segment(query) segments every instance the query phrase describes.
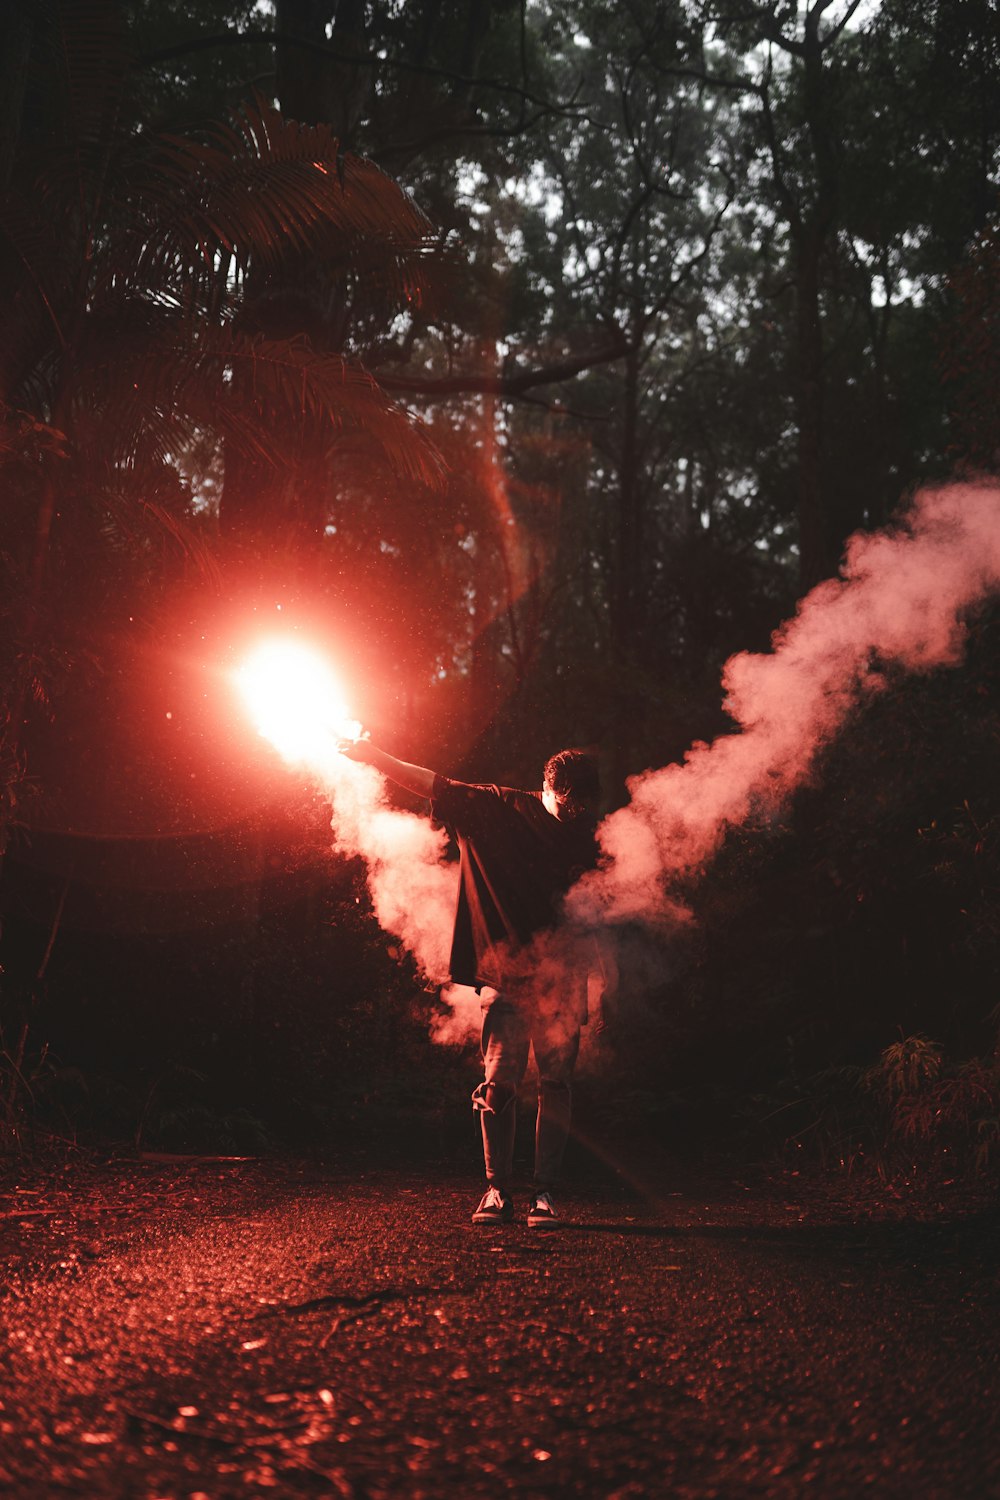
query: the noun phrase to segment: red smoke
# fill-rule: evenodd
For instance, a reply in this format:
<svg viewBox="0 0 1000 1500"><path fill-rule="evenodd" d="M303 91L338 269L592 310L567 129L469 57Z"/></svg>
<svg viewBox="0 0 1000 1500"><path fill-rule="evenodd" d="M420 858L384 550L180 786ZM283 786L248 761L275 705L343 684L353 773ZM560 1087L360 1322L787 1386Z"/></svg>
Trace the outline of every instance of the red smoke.
<svg viewBox="0 0 1000 1500"><path fill-rule="evenodd" d="M602 868L583 878L567 903L574 923L593 928L630 920L658 928L688 916L670 892L671 880L700 867L713 855L727 828L757 814L776 811L808 776L818 750L835 734L857 703L886 687L885 666L922 672L960 660L965 637L964 614L1000 589L1000 488L970 484L923 491L896 525L875 534L856 533L848 543L841 577L816 586L774 635L770 654L736 654L724 668L725 705L739 731L691 747L682 762L630 778L631 802L605 820L598 832L605 857ZM428 979L441 982L446 975L457 889L457 867L444 861L446 837L424 818L386 806L384 781L374 770L338 755L332 739L309 762L333 801L333 828L337 847L365 857L376 915L383 928L401 938ZM478 1018L478 998L464 1020Z"/></svg>
<svg viewBox="0 0 1000 1500"><path fill-rule="evenodd" d="M727 827L743 823L751 812L776 811L808 776L818 750L830 740L859 701L887 686L883 668L892 664L914 672L957 663L965 641L964 614L1000 589L1000 489L968 483L921 492L896 524L875 534L857 533L849 540L840 578L819 584L799 605L795 616L776 630L769 655L738 654L728 661L723 672L724 704L740 731L690 748L682 762L629 779L630 803L604 821L599 832L605 864L579 884L569 900L572 917L594 925L629 920L658 925L685 915L669 898L670 879L699 868L716 850Z"/></svg>
<svg viewBox="0 0 1000 1500"><path fill-rule="evenodd" d="M332 825L336 847L348 854L362 854L368 867L368 882L377 919L384 930L397 936L414 956L422 973L436 983L446 980L457 892L457 865L443 862L447 837L442 829L435 829L427 819L386 805L386 783L374 768L345 759L331 745L321 764L313 764L333 804Z"/></svg>

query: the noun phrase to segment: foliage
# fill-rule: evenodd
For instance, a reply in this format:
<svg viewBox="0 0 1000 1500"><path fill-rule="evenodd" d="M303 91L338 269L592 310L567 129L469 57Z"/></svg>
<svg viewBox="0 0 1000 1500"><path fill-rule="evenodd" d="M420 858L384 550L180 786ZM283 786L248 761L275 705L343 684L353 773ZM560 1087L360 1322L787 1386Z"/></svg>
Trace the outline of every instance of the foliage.
<svg viewBox="0 0 1000 1500"><path fill-rule="evenodd" d="M259 95L244 100L227 121L181 132L141 129L129 113L130 40L115 4L44 7L35 24L20 138L0 207L0 292L6 336L0 374L0 456L8 497L0 555L5 633L0 746L4 824L23 808L25 762L71 666L111 669L109 641L175 581L178 555L219 588L218 552L212 524L197 501L198 456L225 448L234 468L240 455L295 482L298 449L340 447L389 468L417 491L440 481L440 458L421 427L389 399L352 351L318 348L304 330L270 332L240 320L250 279L257 295L308 253L331 286L352 285L370 310L379 302L385 321L423 289L429 223L395 183L370 162L344 150L329 128L287 121ZM293 502L285 526L294 531L299 507Z"/></svg>
<svg viewBox="0 0 1000 1500"><path fill-rule="evenodd" d="M455 772L526 781L558 741L593 743L615 783L719 730L718 667L733 650L760 647L793 605L803 540L804 473L812 464L827 569L853 526L878 524L913 483L958 461L995 465L997 108L995 9L979 0L915 7L886 0L840 27L849 5L634 3L615 12L596 0L309 7L305 35L288 36L288 6L47 0L9 42L10 91L0 104L0 462L6 491L0 550L0 831L17 835L5 878L5 1036L24 1106L62 1119L134 1132L162 1062L209 1080L151 1105L146 1127L221 1137L243 1109L277 1135L344 1130L376 1101L403 1110L410 1079L451 1081L424 1028L431 1008L366 912L359 874L330 860L326 822L296 843L265 808L255 828L265 866L256 918L178 919L173 931L85 931L25 852L25 829L92 816L96 762L120 763L123 805L139 739L163 783L145 857L155 869L154 834L189 835L188 771L152 724L108 712L118 683L166 679L164 660L276 603L340 640L375 728L397 749ZM976 624L970 668L900 688L859 715L780 826L732 830L717 863L689 894L698 919L620 1022L608 1097L641 1118L696 1117L690 1080L719 1120L745 1103L818 1140L892 1139L901 1152L974 1134L992 1161L989 1007L997 978L996 623ZM246 838L247 789L239 816L217 818L233 850ZM860 1082L878 1056L881 1078L907 1084L893 1099ZM904 1078L937 1055L918 1038L938 1038L940 1076ZM93 745L93 712L106 714L105 744Z"/></svg>
<svg viewBox="0 0 1000 1500"><path fill-rule="evenodd" d="M634 1040L632 1082L667 1090L699 1080L687 1107L715 1119L705 1128L744 1137L758 1149L788 1148L830 1166L882 1162L886 1170L902 1170L907 1161L937 1162L946 1145L954 1172L995 1162L991 1121L996 1113L997 980L1000 976L1000 814L995 773L997 615L993 608L975 623L967 667L897 683L881 700L869 703L824 754L814 780L781 823L732 831L716 861L687 892L698 920L675 938L670 971L654 998L659 1014L649 1054Z"/></svg>
<svg viewBox="0 0 1000 1500"><path fill-rule="evenodd" d="M28 1049L17 1099L16 1134L23 1142L43 1128L86 1139L127 1140L147 1149L257 1151L271 1141L307 1146L350 1140L360 1110L369 1111L402 1080L435 1075L427 1029L435 998L422 992L372 915L360 864L332 855L323 806L300 799L270 813L271 825L256 835L261 862L248 889L231 891L226 918L218 901L192 901L184 890L158 892L159 930L138 930L129 909L141 892L95 891L86 879L71 885L63 924L32 1017L34 1032L48 1039ZM18 909L18 925L6 944L8 1020L37 965L49 895L24 852L6 861L4 909Z"/></svg>
<svg viewBox="0 0 1000 1500"><path fill-rule="evenodd" d="M999 1165L997 1120L1000 1107L1000 1081L994 1061L976 1057L959 1060L947 1057L940 1045L918 1034L890 1044L874 1064L834 1066L741 1102L739 1122L758 1150L779 1155L800 1169L808 1165L859 1178L873 1173L883 1181L939 1183L977 1176L993 1177Z"/></svg>
<svg viewBox="0 0 1000 1500"><path fill-rule="evenodd" d="M994 396L1000 363L1000 233L995 225L990 225L978 236L952 278L955 305L952 316L942 331L942 367L954 400L953 433L955 448L967 463L980 470L995 471L1000 453L1000 437Z"/></svg>

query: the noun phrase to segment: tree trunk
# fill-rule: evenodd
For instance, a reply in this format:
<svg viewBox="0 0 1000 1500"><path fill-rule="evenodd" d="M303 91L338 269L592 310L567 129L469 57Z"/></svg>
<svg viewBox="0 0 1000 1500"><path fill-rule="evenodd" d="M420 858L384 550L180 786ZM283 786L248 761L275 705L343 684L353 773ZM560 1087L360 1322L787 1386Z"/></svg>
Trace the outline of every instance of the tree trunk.
<svg viewBox="0 0 1000 1500"><path fill-rule="evenodd" d="M806 590L830 574L837 561L833 552L837 542L829 536L827 498L825 494L823 452L824 426L824 356L819 293L820 263L823 235L817 226L809 225L797 241L796 291L797 297L797 327L798 509L801 587Z"/></svg>
<svg viewBox="0 0 1000 1500"><path fill-rule="evenodd" d="M307 566L322 547L329 487L329 435L303 418L299 433L288 432L289 462L279 470L266 460L227 444L224 483L220 503L220 528L225 539L247 560L256 557L265 562L276 546L283 547L297 566ZM365 52L363 0L277 0L277 30L282 36L299 37L313 46L278 45L276 61L279 103L284 116L306 124L329 123L343 146L349 147L371 82L372 68L340 63L320 50L328 42L327 27L332 26L332 48L353 55ZM347 315L343 305L334 307L329 274L312 260L304 259L280 277L265 277L251 267L240 321L245 331L286 339L306 332L316 346L339 352Z"/></svg>
<svg viewBox="0 0 1000 1500"><path fill-rule="evenodd" d="M806 12L802 44L804 113L815 164L814 200L792 227L796 256L798 421L800 583L806 590L835 571L843 538L833 535L836 528L825 487L824 416L824 351L820 296L823 253L836 217L839 193L839 163L836 144L836 122L831 119L828 74L824 61L827 46L820 29L826 3L814 3Z"/></svg>
<svg viewBox="0 0 1000 1500"><path fill-rule="evenodd" d="M278 34L300 38L318 47L331 41L331 54L293 45L277 47L277 88L280 107L284 115L307 124L330 123L343 146L350 148L373 83L371 65L340 62L333 54L338 51L349 56L361 56L366 50L363 0L277 0L276 13ZM327 26L332 28L332 37L328 39Z"/></svg>
<svg viewBox="0 0 1000 1500"><path fill-rule="evenodd" d="M0 109L0 190L5 190L10 183L20 132L22 107L25 94L34 24L33 0L0 0Z"/></svg>
<svg viewBox="0 0 1000 1500"><path fill-rule="evenodd" d="M634 657L640 618L639 603L642 591L642 539L641 486L639 480L637 449L639 382L639 347L634 340L625 353L623 391L623 425L619 469L619 503L616 556L612 602L612 635L614 659L621 664Z"/></svg>

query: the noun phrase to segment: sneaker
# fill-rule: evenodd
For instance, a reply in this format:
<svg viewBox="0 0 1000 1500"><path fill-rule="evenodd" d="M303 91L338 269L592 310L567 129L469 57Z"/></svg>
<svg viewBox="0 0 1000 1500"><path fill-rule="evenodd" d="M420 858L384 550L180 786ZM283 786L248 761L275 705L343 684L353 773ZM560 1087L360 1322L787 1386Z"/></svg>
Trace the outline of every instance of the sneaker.
<svg viewBox="0 0 1000 1500"><path fill-rule="evenodd" d="M490 1185L472 1216L472 1223L481 1225L507 1223L513 1219L513 1201L496 1186Z"/></svg>
<svg viewBox="0 0 1000 1500"><path fill-rule="evenodd" d="M554 1229L559 1227L559 1219L550 1195L546 1192L538 1192L533 1199L527 1217L527 1226L534 1228Z"/></svg>

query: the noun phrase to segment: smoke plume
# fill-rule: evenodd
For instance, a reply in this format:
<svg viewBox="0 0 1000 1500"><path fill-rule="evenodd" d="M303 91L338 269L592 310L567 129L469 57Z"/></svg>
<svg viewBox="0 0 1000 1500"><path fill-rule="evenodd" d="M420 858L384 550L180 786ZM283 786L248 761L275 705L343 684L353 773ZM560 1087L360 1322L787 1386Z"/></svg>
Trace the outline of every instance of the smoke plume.
<svg viewBox="0 0 1000 1500"><path fill-rule="evenodd" d="M689 917L670 885L704 866L730 827L776 812L809 776L818 752L834 736L857 705L886 688L889 668L920 672L957 663L963 654L966 614L1000 588L1000 488L966 483L922 491L896 524L873 534L857 533L849 540L840 577L818 585L800 602L795 615L775 632L769 654L738 653L723 668L724 703L736 729L710 743L695 743L682 761L629 779L630 802L601 824L602 864L575 887L567 902L570 929L587 931L628 924L659 931ZM457 889L457 867L445 859L447 836L426 819L388 806L385 783L377 771L339 756L331 744L313 767L332 800L335 844L346 853L364 856L376 917L385 930L398 936L431 982L446 980ZM442 1039L459 1040L479 1023L479 996L454 985L444 993L456 1015L438 1031Z"/></svg>
<svg viewBox="0 0 1000 1500"><path fill-rule="evenodd" d="M886 689L889 666L920 673L959 662L963 653L967 611L1000 590L1000 489L984 484L960 484L922 491L897 523L877 533L857 533L848 541L841 576L818 585L800 602L795 615L775 632L769 654L740 653L729 660L723 670L724 705L739 730L691 747L682 762L629 779L630 802L603 822L599 834L604 857L601 868L584 878L571 894L569 908L574 919L595 925L630 921L657 926L686 915L670 898L671 880L699 869L714 854L728 827L777 811L808 777L818 751L833 737L859 702Z"/></svg>
<svg viewBox="0 0 1000 1500"><path fill-rule="evenodd" d="M453 921L457 896L457 865L445 861L447 834L423 817L386 805L386 781L370 766L349 761L331 747L314 767L332 803L334 847L348 855L363 855L375 916L384 930L397 936L414 957L422 975L432 983L443 983L447 977Z"/></svg>

